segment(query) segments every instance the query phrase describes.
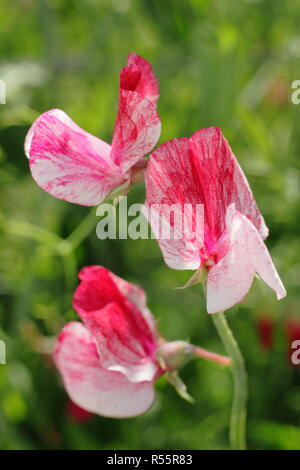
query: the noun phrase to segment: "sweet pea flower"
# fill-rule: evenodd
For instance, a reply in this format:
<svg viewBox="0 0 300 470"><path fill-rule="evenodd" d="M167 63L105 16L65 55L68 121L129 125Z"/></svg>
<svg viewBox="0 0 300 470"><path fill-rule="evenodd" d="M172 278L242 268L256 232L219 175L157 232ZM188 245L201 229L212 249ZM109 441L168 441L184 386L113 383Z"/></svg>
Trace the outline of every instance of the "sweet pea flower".
<svg viewBox="0 0 300 470"><path fill-rule="evenodd" d="M162 145L151 154L145 175L146 189L147 193L145 211L161 249L165 262L170 268L184 270L197 270L190 283L206 278L207 309L208 313L221 312L242 301L249 290L256 274L276 292L278 300L285 296L286 292L274 266L272 260L263 240L268 236L268 230L258 208L246 178L221 130L216 127L198 130L191 138L181 138L172 140ZM175 228L182 236L163 238L157 228L157 219L165 220L164 208L161 214L157 214L158 208L175 205L182 214L182 220L185 220L185 204L190 204L192 208L184 230ZM197 216L195 207L201 203L204 210L202 224L198 232L192 230ZM170 220L170 225L177 223Z"/></svg>
<svg viewBox="0 0 300 470"><path fill-rule="evenodd" d="M126 189L135 182L144 161L143 157L153 149L160 135L161 125L156 108L159 92L157 81L150 65L146 60L134 53L128 55L127 65L121 70L118 111L111 145L81 129L63 110L55 109L45 112L34 123L27 134L25 142L25 152L29 160L30 169L34 179L39 186L54 197L85 206L94 206L99 204L112 192L119 188Z"/></svg>
<svg viewBox="0 0 300 470"><path fill-rule="evenodd" d="M54 361L62 377L64 385L71 400L86 411L104 416L122 418L135 416L144 412L152 405L154 398L154 383L162 374L166 373L170 382L176 387L181 395L187 398L185 386L180 380L176 370L194 356L202 357L226 365L230 365L230 359L210 352L181 341L166 343L159 333L152 315L146 305L145 292L139 287L120 278L101 266L91 266L81 270L79 277L81 281L74 295L73 306L84 323L70 322L63 329L59 336L54 353Z"/></svg>

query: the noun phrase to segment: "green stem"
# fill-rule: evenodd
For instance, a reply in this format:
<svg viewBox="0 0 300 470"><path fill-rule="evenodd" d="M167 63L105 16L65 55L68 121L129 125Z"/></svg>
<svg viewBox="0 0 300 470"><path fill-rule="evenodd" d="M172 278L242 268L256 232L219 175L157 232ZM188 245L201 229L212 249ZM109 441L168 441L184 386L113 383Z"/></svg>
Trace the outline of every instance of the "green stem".
<svg viewBox="0 0 300 470"><path fill-rule="evenodd" d="M95 208L92 208L87 215L76 229L67 237L65 241L72 247L72 250L78 246L90 233L94 228L97 222Z"/></svg>
<svg viewBox="0 0 300 470"><path fill-rule="evenodd" d="M212 314L213 322L223 342L225 348L228 354L232 359L232 363L231 368L233 376L233 400L230 425L230 444L232 449L238 450L242 450L246 449L245 435L246 423L247 386L247 375L243 358L240 350L231 330L223 313Z"/></svg>

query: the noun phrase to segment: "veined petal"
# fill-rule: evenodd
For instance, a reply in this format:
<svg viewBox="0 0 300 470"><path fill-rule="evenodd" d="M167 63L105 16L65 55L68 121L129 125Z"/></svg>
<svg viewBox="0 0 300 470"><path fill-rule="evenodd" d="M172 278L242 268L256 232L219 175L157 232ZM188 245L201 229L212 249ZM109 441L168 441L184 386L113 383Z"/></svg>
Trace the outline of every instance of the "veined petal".
<svg viewBox="0 0 300 470"><path fill-rule="evenodd" d="M55 363L62 377L64 385L72 401L82 408L90 412L109 417L122 418L136 416L143 413L152 405L154 398L153 382L131 383L124 374L107 370L102 367L97 349L90 332L81 323L73 322L66 325L59 336L54 355Z"/></svg>
<svg viewBox="0 0 300 470"><path fill-rule="evenodd" d="M215 127L205 129L201 129L194 134L190 139L190 146L192 153L192 161L194 166L194 170L197 175L200 200L205 204L205 222L207 226L207 231L212 244L215 244L225 229L225 220L227 208L230 204L235 203L236 209L250 219L264 240L268 236L268 231L263 218L259 211L247 180L232 151L220 128Z"/></svg>
<svg viewBox="0 0 300 470"><path fill-rule="evenodd" d="M117 296L115 290L109 293L109 298L103 303L109 303L115 299L120 299L119 295L126 297L129 302L136 306L136 307L142 314L151 330L155 330L156 326L155 319L151 312L147 308L147 297L145 291L139 286L129 282L121 278L102 266L93 265L80 269L79 276L80 281L91 282L95 281L100 284L104 278L106 283L107 275L113 282L119 291ZM101 300L97 297L97 303ZM105 294L103 289L101 295Z"/></svg>
<svg viewBox="0 0 300 470"><path fill-rule="evenodd" d="M145 291L139 286L131 283L110 272L111 277L121 293L123 295L133 304L134 304L144 317L150 329L156 338L160 337L156 324L155 318L147 307L147 299Z"/></svg>
<svg viewBox="0 0 300 470"><path fill-rule="evenodd" d="M61 110L55 109L45 113L38 118L28 132L25 143L25 151L29 160L32 176L40 187L53 196L74 203L88 206L99 205L113 188L125 182L128 177L111 161L110 156L111 146L83 130L76 124Z"/></svg>
<svg viewBox="0 0 300 470"><path fill-rule="evenodd" d="M248 183L240 167L220 129L212 127L207 129L201 129L190 138L174 139L162 145L151 155L145 175L147 194L147 207L155 204L178 205L182 207L182 212L189 204L192 208L192 216L188 218L182 243L170 243L159 240L167 264L176 269L193 269L199 267L200 263L196 263L197 256L204 263L216 254L218 241L225 229L225 220L227 207L234 202L238 210L250 219L264 239L269 232L259 211ZM185 251L182 247L185 242L189 245L191 241L198 255L188 245ZM195 218L196 208L202 206L203 211ZM187 264L181 261L188 259Z"/></svg>
<svg viewBox="0 0 300 470"><path fill-rule="evenodd" d="M151 151L156 144L159 138L161 130L161 123L157 112L153 104L143 95L135 91L131 91L120 89L119 104L113 137L111 157L115 164L121 167L123 172L128 171L138 160Z"/></svg>
<svg viewBox="0 0 300 470"><path fill-rule="evenodd" d="M182 226L184 219L184 212L181 207L173 208L167 205L147 204L143 207L143 213L150 225L153 233L159 245L165 262L170 268L178 270L189 270L198 269L201 263L199 251L194 241L190 240L188 234L183 234ZM173 224L169 221L173 218Z"/></svg>
<svg viewBox="0 0 300 470"><path fill-rule="evenodd" d="M287 294L274 266L269 253L260 235L255 227L249 219L236 210L233 203L228 209L226 216L226 232L220 240L218 249L222 256L218 263L209 270L207 281L207 309L208 313L215 313L223 311L242 301L250 288L256 273L276 292L278 300L282 298Z"/></svg>
<svg viewBox="0 0 300 470"><path fill-rule="evenodd" d="M122 69L120 77L120 84L121 88L127 90L136 91L141 94L147 97L151 101L153 105L156 105L159 97L159 89L157 80L153 72L151 64L146 60L137 54L135 53L130 53L128 56L127 65Z"/></svg>
<svg viewBox="0 0 300 470"><path fill-rule="evenodd" d="M141 310L146 306L146 296L145 292L142 288L123 279L111 272L110 275L116 285L121 293L123 295L138 308Z"/></svg>
<svg viewBox="0 0 300 470"><path fill-rule="evenodd" d="M166 264L174 269L198 269L201 263L201 257L200 252L203 247L204 237L203 207L201 203L201 193L199 193L199 186L190 157L189 142L187 138L172 140L162 145L151 154L145 176L147 196L144 212L149 222L162 251Z"/></svg>
<svg viewBox="0 0 300 470"><path fill-rule="evenodd" d="M147 316L122 293L109 270L99 266L92 266L83 269L80 274L81 282L75 292L73 303L75 309L90 331L97 344L103 367L112 370L122 371L131 382L152 381L158 371L158 365L154 358L154 352L156 348L156 339L151 325L149 325Z"/></svg>

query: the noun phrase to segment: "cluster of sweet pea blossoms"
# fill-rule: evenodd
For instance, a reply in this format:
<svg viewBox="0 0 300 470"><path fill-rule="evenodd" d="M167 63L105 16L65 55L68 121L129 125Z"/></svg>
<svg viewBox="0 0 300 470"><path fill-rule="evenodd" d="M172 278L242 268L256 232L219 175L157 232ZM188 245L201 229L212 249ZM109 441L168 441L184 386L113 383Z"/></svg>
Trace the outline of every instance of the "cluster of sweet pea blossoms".
<svg viewBox="0 0 300 470"><path fill-rule="evenodd" d="M278 300L285 296L286 292L264 243L268 230L257 206L247 180L220 129L215 127L199 130L190 138L173 139L161 145L147 158L159 139L161 124L156 108L159 92L157 80L149 63L137 54L131 53L120 75L119 105L111 145L81 129L61 110L50 110L39 117L29 130L25 143L25 152L29 159L31 173L38 185L52 196L74 203L89 206L97 205L123 191L128 191L130 186L144 177L146 185L146 208L177 204L184 210L184 204L205 206L201 243L189 233L179 239L164 239L152 226L166 263L171 269L196 270L188 284L203 281L206 291L208 313L221 312L242 301L250 288L256 274L276 292ZM74 295L74 307L83 322L69 322L60 333L54 355L54 359L68 393L74 403L91 412L110 417L126 417L141 414L151 406L154 398L154 383L164 373L183 397L188 397L185 386L178 377L178 369L193 356L202 356L228 366L231 360L181 341L168 343L161 337L151 312L147 309L145 293L141 288L123 280L103 267L91 266L83 269L79 275L81 281ZM189 227L192 231L197 212L191 211Z"/></svg>

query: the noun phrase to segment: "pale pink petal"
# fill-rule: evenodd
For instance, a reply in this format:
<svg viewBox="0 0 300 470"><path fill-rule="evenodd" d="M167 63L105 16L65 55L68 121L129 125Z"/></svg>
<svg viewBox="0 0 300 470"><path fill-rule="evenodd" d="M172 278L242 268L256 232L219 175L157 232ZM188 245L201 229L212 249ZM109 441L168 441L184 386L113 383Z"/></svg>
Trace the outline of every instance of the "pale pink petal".
<svg viewBox="0 0 300 470"><path fill-rule="evenodd" d="M200 252L203 245L203 207L201 203L201 190L193 164L190 158L189 141L186 137L172 140L162 145L151 154L145 177L147 195L146 206L144 211L162 251L166 264L174 269L196 269L200 266L201 260ZM186 211L187 206L192 211ZM199 217L197 215L200 208Z"/></svg>
<svg viewBox="0 0 300 470"><path fill-rule="evenodd" d="M159 89L157 80L153 72L151 64L146 60L137 54L135 53L130 53L128 57L127 65L122 69L120 77L120 84L121 88L127 90L136 91L141 94L145 96L156 106L159 96Z"/></svg>
<svg viewBox="0 0 300 470"><path fill-rule="evenodd" d="M215 313L223 311L242 301L250 288L254 277L256 273L276 292L278 300L282 298L287 294L273 264L271 257L260 235L257 230L249 219L236 210L233 204L228 208L226 218L226 230L219 242L218 250L220 260L208 271L207 288L207 309L208 313Z"/></svg>
<svg viewBox="0 0 300 470"><path fill-rule="evenodd" d="M154 106L145 96L135 91L130 91L121 89L120 92L118 113L116 120L113 138L111 157L116 165L120 166L123 172L128 171L138 160L151 151L156 144L159 138L161 129L161 124L160 119Z"/></svg>
<svg viewBox="0 0 300 470"><path fill-rule="evenodd" d="M178 208L166 205L146 204L143 208L143 212L150 225L155 238L158 242L165 262L170 268L180 270L191 270L198 269L201 263L199 247L197 248L195 241L190 239L189 236L184 234L182 230L182 224L185 219L183 210L179 206ZM169 209L171 207L171 213Z"/></svg>
<svg viewBox="0 0 300 470"><path fill-rule="evenodd" d="M205 205L205 218L212 244L216 243L225 228L225 222L226 210L231 203L235 203L236 209L249 218L263 238L267 237L268 231L263 218L259 211L246 178L220 128L216 127L198 130L190 139L190 147L193 155L192 160L199 184L199 195L202 201Z"/></svg>
<svg viewBox="0 0 300 470"><path fill-rule="evenodd" d="M122 371L131 382L145 381L151 381L158 371L158 365L154 357L156 346L156 339L151 326L141 310L125 296L119 288L110 271L100 266L90 266L82 270L79 275L81 282L75 292L73 302L74 307L91 332L97 344L103 366L108 369Z"/></svg>
<svg viewBox="0 0 300 470"><path fill-rule="evenodd" d="M121 418L136 416L143 413L152 405L154 398L153 382L130 383L126 376L119 372L108 371L102 367L96 346L90 333L83 325L77 322L73 322L66 325L59 336L54 356L56 365L62 377L64 385L72 401L79 406L87 411L108 417Z"/></svg>
<svg viewBox="0 0 300 470"><path fill-rule="evenodd" d="M40 187L53 196L70 202L88 206L99 205L112 189L123 183L129 178L111 161L110 156L111 146L88 133L75 124L63 111L55 109L42 114L34 123L28 133L25 143L25 151L29 159L32 176Z"/></svg>

